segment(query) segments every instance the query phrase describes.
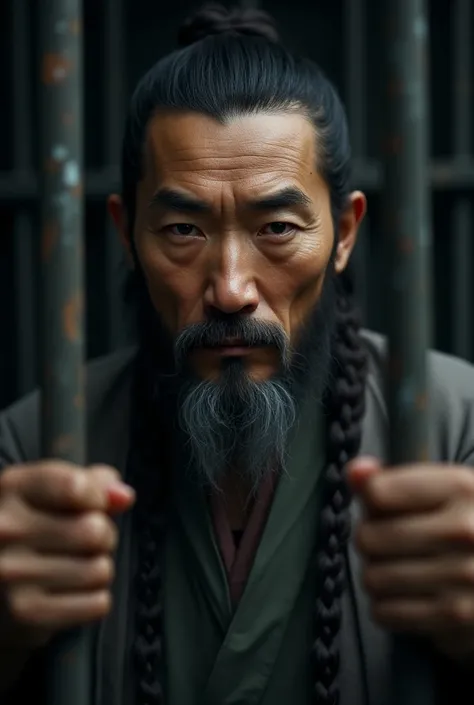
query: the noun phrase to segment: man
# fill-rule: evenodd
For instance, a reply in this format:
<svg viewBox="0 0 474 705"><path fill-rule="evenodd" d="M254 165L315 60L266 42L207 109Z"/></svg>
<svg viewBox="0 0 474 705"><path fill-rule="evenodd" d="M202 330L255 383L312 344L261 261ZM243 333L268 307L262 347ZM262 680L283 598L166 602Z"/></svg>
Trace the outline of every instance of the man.
<svg viewBox="0 0 474 705"><path fill-rule="evenodd" d="M158 62L140 83L132 100L124 142L122 196L112 195L108 205L133 271L139 338L138 348L92 364L88 372L89 469L76 468L39 459L37 394L4 413L1 426L0 541L2 703L20 703L31 683L38 702L41 655L53 636L68 627L95 622L95 705L366 704L383 705L389 700L390 629L422 636L437 668L439 693L449 704L459 683L472 689L470 670L474 661L474 478L469 468L474 458L474 373L468 364L433 353L431 360L431 465L385 470L387 423L383 388L384 344L377 336L359 331L346 269L366 207L364 194L349 189L350 153L344 111L332 86L314 65L289 55L278 43L274 27L266 14L208 8L197 14L180 31L182 49ZM448 678L449 693L442 692L442 678ZM351 511L354 541L348 541ZM358 501L350 502L349 484Z"/></svg>

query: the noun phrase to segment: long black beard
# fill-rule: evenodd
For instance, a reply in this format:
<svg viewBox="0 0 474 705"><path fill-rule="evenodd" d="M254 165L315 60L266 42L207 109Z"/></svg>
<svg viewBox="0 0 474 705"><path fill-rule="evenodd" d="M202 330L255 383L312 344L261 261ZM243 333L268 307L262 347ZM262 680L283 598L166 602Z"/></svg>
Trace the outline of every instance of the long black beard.
<svg viewBox="0 0 474 705"><path fill-rule="evenodd" d="M297 419L302 402L309 394L316 404L320 403L328 381L331 359L331 343L336 316L336 279L335 275L327 277L319 302L303 329L296 347L292 350L279 326L253 324L250 319L238 316L220 316L218 320L192 326L184 331L174 343L160 321L142 284L140 333L142 349L146 352L147 374L155 408L162 415L164 403L175 414L178 425L180 456L193 480L205 487L216 487L223 476L231 470L240 474L255 489L269 472L285 472L288 436ZM281 364L279 372L270 380L254 381L247 373L241 358L225 360L218 380L198 380L187 363L189 352L200 345L217 343L225 335L252 340L262 345L271 345L278 350Z"/></svg>

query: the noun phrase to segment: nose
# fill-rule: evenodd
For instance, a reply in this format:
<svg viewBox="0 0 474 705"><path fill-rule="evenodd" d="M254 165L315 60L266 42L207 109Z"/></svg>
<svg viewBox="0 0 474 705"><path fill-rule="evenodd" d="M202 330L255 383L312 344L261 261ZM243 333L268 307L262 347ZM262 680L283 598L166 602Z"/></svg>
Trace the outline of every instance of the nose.
<svg viewBox="0 0 474 705"><path fill-rule="evenodd" d="M204 298L204 303L208 313L216 312L230 314L241 313L250 314L256 310L259 304L259 295L251 262L251 253L238 241L234 240L221 245L219 255L213 265Z"/></svg>

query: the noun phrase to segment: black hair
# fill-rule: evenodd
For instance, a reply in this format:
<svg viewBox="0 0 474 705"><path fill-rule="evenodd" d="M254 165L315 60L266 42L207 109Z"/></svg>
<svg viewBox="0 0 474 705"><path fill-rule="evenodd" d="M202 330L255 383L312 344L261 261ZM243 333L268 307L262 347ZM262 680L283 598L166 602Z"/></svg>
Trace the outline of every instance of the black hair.
<svg viewBox="0 0 474 705"><path fill-rule="evenodd" d="M292 111L306 115L314 123L318 156L317 168L329 186L336 237L338 220L347 202L350 188L350 147L345 110L332 84L313 62L293 55L280 45L274 22L266 13L254 10L230 10L214 5L202 9L184 24L179 34L181 48L157 62L140 81L132 99L124 138L122 164L122 196L132 232L135 215L136 191L143 169L143 151L149 119L160 109L204 113L223 123L237 115L261 112ZM324 399L327 429L327 459L317 561L319 571L314 613L314 641L311 655L313 671L314 701L318 705L336 705L338 701L339 637L342 615L342 597L345 581L345 557L349 533L349 491L345 478L345 464L359 452L364 411L366 355L359 333L359 320L355 309L349 279L338 276L337 316L332 347L333 369ZM136 522L139 552L136 585L136 636L134 648L136 672L137 705L161 705L165 703L163 672L164 657L162 642L163 623L162 580L160 555L165 533L167 484L166 472L156 473L156 467L166 468L170 462L170 412L158 421L146 388L146 352L142 351L135 382L132 446L130 454L130 475L137 488Z"/></svg>

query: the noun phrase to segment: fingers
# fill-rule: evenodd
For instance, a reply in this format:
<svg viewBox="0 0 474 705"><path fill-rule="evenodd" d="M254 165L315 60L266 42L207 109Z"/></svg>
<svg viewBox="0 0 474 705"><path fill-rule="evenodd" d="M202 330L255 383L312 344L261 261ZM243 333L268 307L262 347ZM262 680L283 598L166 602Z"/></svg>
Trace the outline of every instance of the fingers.
<svg viewBox="0 0 474 705"><path fill-rule="evenodd" d="M111 557L105 555L91 558L74 558L51 555L41 555L29 550L8 550L0 553L0 583L20 585L35 585L54 592L62 592L87 590L96 591L110 588L114 575L114 566Z"/></svg>
<svg viewBox="0 0 474 705"><path fill-rule="evenodd" d="M363 571L363 581L368 593L375 599L414 596L412 597L434 596L443 591L447 592L456 589L466 589L474 591L474 557L470 553L451 556L444 558L428 559L424 561L414 560L384 561L368 563Z"/></svg>
<svg viewBox="0 0 474 705"><path fill-rule="evenodd" d="M458 507L454 507L450 510L420 514L407 515L400 518L384 519L369 519L362 522L356 532L355 541L362 554L366 559L393 558L409 556L423 557L452 552L458 549L474 549L474 514L471 505L467 503Z"/></svg>
<svg viewBox="0 0 474 705"><path fill-rule="evenodd" d="M430 599L422 598L386 599L372 602L372 616L382 626L394 632L406 632L422 634L437 635L455 630L459 637L462 632L470 632L474 625L474 596L467 592L453 592Z"/></svg>
<svg viewBox="0 0 474 705"><path fill-rule="evenodd" d="M112 599L110 592L106 590L66 594L49 594L35 587L27 585L18 587L8 595L8 607L11 617L20 625L25 625L28 629L45 630L54 632L59 630L78 626L104 618L110 612Z"/></svg>
<svg viewBox="0 0 474 705"><path fill-rule="evenodd" d="M25 644L45 644L57 630L76 626L100 619L108 613L111 603L110 588L114 572L112 555L118 540L117 526L109 515L123 511L131 506L134 500L133 490L124 484L116 470L106 466L96 466L86 469L60 462L46 462L10 468L0 475L0 589L11 620L12 643Z"/></svg>
<svg viewBox="0 0 474 705"><path fill-rule="evenodd" d="M370 471L367 466L365 480L361 482L359 476L363 472L364 463L359 459L348 467L348 477L353 489L359 496L367 513L375 515L394 513L405 513L427 511L439 508L458 498L474 497L474 474L469 467L453 467L446 465L408 466L392 469L386 469L381 472Z"/></svg>
<svg viewBox="0 0 474 705"><path fill-rule="evenodd" d="M117 529L114 523L106 514L99 512L91 512L79 515L54 515L32 510L14 500L4 507L0 515L0 546L8 546L15 545L29 548L35 551L48 553L84 555L109 553L113 551L117 542Z"/></svg>
<svg viewBox="0 0 474 705"><path fill-rule="evenodd" d="M63 462L49 461L44 463L12 467L0 475L0 498L13 494L21 497L27 504L38 509L54 511L106 511L109 503L109 488L115 489L133 501L133 491L121 482L120 476L115 469L104 466L97 466L86 470Z"/></svg>

